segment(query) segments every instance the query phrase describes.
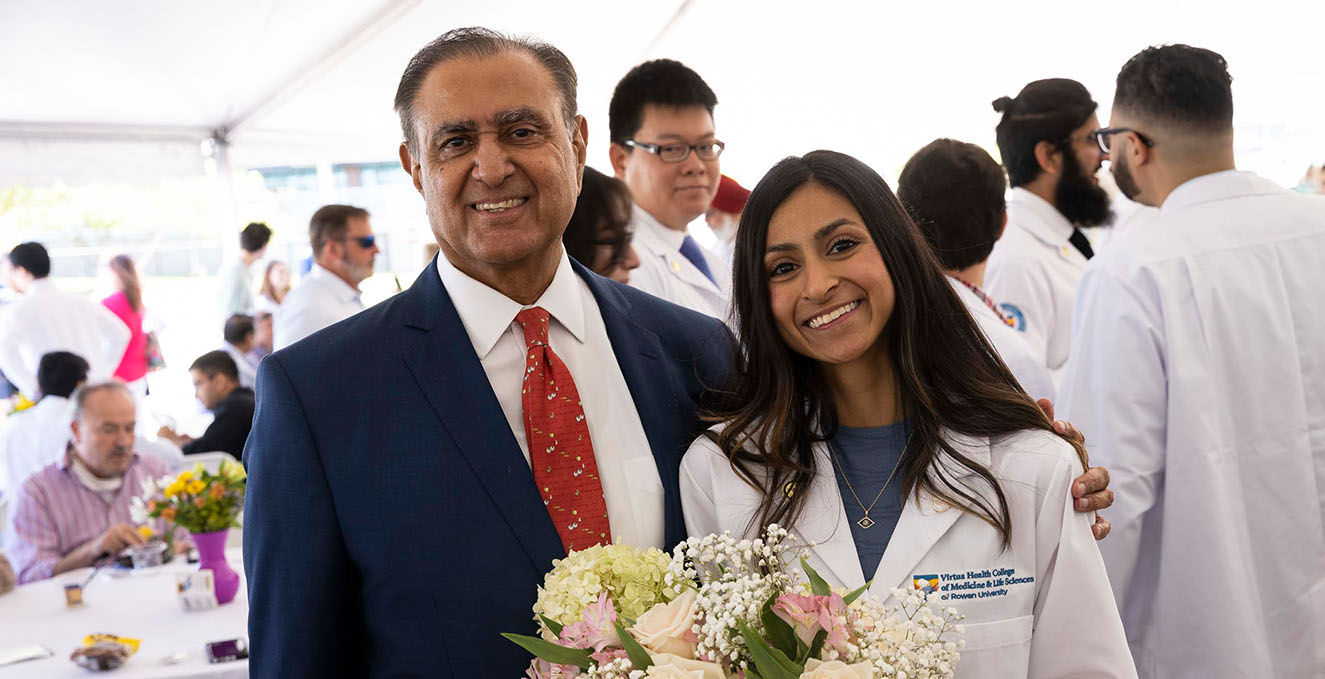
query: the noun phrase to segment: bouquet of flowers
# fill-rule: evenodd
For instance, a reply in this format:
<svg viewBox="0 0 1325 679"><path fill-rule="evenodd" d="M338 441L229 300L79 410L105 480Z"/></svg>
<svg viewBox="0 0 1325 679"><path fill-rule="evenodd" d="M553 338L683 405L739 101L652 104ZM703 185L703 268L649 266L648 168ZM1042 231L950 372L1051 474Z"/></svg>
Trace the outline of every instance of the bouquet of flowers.
<svg viewBox="0 0 1325 679"><path fill-rule="evenodd" d="M145 523L150 519L159 518L196 534L215 532L238 526L236 517L243 508L246 483L246 474L242 466L225 460L214 475L199 464L174 476L165 476L155 480L145 480L142 485L142 496L131 499L130 514L136 523Z"/></svg>
<svg viewBox="0 0 1325 679"><path fill-rule="evenodd" d="M671 557L656 549L642 550L623 545L598 546L575 552L556 562L539 591L534 611L541 636L502 635L534 654L528 679L655 679L889 679L952 678L959 655L962 616L951 608L938 610L934 594L894 588L894 607L865 595L870 584L850 592L834 591L808 564L786 530L771 524L758 539L736 540L726 533L680 543ZM804 579L788 567L798 557Z"/></svg>

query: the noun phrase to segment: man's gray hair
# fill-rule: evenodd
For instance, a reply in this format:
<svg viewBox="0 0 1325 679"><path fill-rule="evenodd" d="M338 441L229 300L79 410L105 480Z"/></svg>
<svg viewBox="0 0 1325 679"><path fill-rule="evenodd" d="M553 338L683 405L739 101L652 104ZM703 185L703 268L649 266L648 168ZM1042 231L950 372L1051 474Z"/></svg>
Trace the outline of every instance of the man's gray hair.
<svg viewBox="0 0 1325 679"><path fill-rule="evenodd" d="M463 57L482 58L513 51L526 53L543 65L552 77L561 95L562 113L568 129L573 129L577 111L577 77L574 67L564 53L552 45L528 36L512 36L481 27L466 27L446 32L421 49L410 61L402 75L394 102L394 109L399 115L405 141L412 153L418 151L414 130L414 103L427 75L439 64Z"/></svg>
<svg viewBox="0 0 1325 679"><path fill-rule="evenodd" d="M73 396L74 406L74 420L81 420L86 408L86 403L91 396L97 393L111 391L119 391L133 400L132 391L120 380L109 380L102 382L86 384L77 390Z"/></svg>

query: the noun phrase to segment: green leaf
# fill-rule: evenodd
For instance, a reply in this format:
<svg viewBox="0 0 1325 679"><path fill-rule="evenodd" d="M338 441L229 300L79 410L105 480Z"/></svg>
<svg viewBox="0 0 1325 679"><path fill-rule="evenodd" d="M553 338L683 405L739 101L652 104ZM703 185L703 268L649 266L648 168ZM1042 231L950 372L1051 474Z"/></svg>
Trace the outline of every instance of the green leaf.
<svg viewBox="0 0 1325 679"><path fill-rule="evenodd" d="M851 604L861 596L868 591L872 583L872 580L866 582L863 586L854 590L844 597L845 604L849 606Z"/></svg>
<svg viewBox="0 0 1325 679"><path fill-rule="evenodd" d="M789 656L798 655L799 650L798 646L802 645L791 626L773 612L772 607L776 600L776 594L767 600L761 610L761 620L767 632L768 640L773 647L782 651Z"/></svg>
<svg viewBox="0 0 1325 679"><path fill-rule="evenodd" d="M737 626L746 643L746 647L755 663L758 674L764 679L798 679L802 671L780 651L769 647L765 640L742 621Z"/></svg>
<svg viewBox="0 0 1325 679"><path fill-rule="evenodd" d="M617 632L623 648L627 653L628 658L636 670L645 670L653 664L653 660L646 650L629 634L618 621L614 625Z"/></svg>
<svg viewBox="0 0 1325 679"><path fill-rule="evenodd" d="M563 625L541 614L539 616L545 627L555 635L559 637L564 627Z"/></svg>
<svg viewBox="0 0 1325 679"><path fill-rule="evenodd" d="M831 589L827 583L808 563L803 556L800 561L803 570L807 576L810 582L812 591L815 595L824 596L831 594Z"/></svg>
<svg viewBox="0 0 1325 679"><path fill-rule="evenodd" d="M576 649L564 647L537 637L508 633L502 633L503 637L517 644L535 656L551 663L576 666L587 670L591 665L590 651L583 649Z"/></svg>

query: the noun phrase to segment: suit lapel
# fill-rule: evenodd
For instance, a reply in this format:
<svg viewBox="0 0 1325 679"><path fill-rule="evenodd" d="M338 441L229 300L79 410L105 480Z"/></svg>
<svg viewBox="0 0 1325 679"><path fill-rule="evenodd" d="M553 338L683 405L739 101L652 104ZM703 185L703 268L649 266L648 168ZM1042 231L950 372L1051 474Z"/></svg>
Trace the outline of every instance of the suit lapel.
<svg viewBox="0 0 1325 679"><path fill-rule="evenodd" d="M402 357L432 409L487 492L496 508L520 542L537 569L548 570L553 559L565 556L563 546L535 486L532 473L511 430L449 295L436 274L434 260L407 293L406 326L418 331L418 343Z"/></svg>
<svg viewBox="0 0 1325 679"><path fill-rule="evenodd" d="M885 600L893 587L909 587L913 569L928 553L964 512L922 491L918 500L915 494L909 494L898 524L888 544L872 583L870 592ZM944 436L953 447L988 468L991 459L988 439L969 437L945 431ZM967 478L970 474L959 474L958 478Z"/></svg>

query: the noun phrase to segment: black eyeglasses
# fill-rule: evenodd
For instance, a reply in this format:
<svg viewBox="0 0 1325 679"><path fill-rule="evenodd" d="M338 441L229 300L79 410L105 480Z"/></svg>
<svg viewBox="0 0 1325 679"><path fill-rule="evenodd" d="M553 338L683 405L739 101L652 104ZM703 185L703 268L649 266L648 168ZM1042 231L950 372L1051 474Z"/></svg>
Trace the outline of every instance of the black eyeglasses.
<svg viewBox="0 0 1325 679"><path fill-rule="evenodd" d="M725 143L716 140L693 145L681 144L652 144L644 143L633 140L625 140L624 145L640 149L658 156L661 161L668 163L680 163L688 158L692 150L702 160L713 160L719 158L725 147Z"/></svg>
<svg viewBox="0 0 1325 679"><path fill-rule="evenodd" d="M370 249L374 247L375 243L375 235L366 235L368 236L356 237L346 237L344 240L356 242L362 249Z"/></svg>
<svg viewBox="0 0 1325 679"><path fill-rule="evenodd" d="M1101 150L1106 153L1111 153L1111 136L1115 134L1130 132L1136 135L1139 140L1147 147L1154 147L1154 142L1141 133L1131 128L1120 127L1116 128L1104 128L1096 130L1092 133L1096 142Z"/></svg>

